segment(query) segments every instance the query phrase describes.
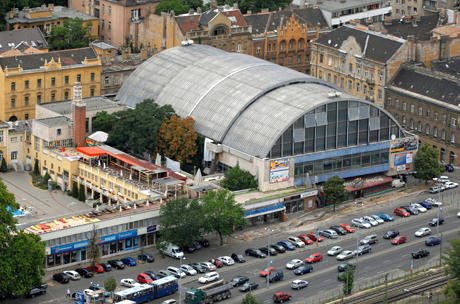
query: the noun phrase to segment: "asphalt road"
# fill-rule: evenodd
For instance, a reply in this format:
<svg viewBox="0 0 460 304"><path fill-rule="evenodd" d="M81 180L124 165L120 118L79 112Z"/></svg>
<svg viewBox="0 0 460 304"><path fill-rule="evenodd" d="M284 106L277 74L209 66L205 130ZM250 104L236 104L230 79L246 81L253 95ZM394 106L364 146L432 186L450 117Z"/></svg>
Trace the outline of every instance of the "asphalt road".
<svg viewBox="0 0 460 304"><path fill-rule="evenodd" d="M327 291L340 285L337 279L337 266L339 262L333 257L328 257L326 253L332 246L339 245L343 248L352 250L356 248L356 237L358 233L354 233L332 241L327 239L318 246L312 245L273 257L272 266L283 269L284 275L283 281L270 284L270 288L266 289L266 281L259 276L259 272L267 266L269 259L256 259L249 256L246 263L232 266L225 266L217 270L224 279L229 280L238 275L247 275L251 281L259 282L259 289L253 292L257 298L266 302L271 302L271 298L274 292L281 291L290 291L293 295L293 300L299 300ZM377 234L380 242L372 246L372 253L359 257L356 275L358 280L398 269L409 271L410 263L410 253L420 247L425 248L424 239L415 238L414 233L418 228L426 226L431 219L437 215L439 209L433 208L425 214L403 218L397 217L393 223L386 223L370 229L361 229L360 235ZM114 276L118 282L123 278L136 278L137 274L143 271L150 270L156 272L169 266L178 266L179 261L169 258L157 259L153 264L142 264L122 270L113 270L109 273L97 274L91 279L83 279L62 285L50 280L47 294L33 299L19 299L7 300L7 303L71 303L64 298L68 287L72 292L88 288L90 282L97 282L103 284L104 280L110 276ZM260 238L249 242L237 242L220 246L215 245L192 254L188 254L185 263L205 261L211 258L238 252L242 253L247 248L252 247L257 248L267 244L268 238ZM321 229L326 228L333 224L350 223L352 218L381 211L391 214L395 207L428 197L428 193L423 193L414 197L401 197L383 206L359 210L352 214L329 217L317 226ZM290 271L285 268L285 263L294 258L304 259L314 252L320 252L325 256L322 262L313 265L314 269L312 273L297 277ZM443 233L443 248L447 247L447 240L458 236L460 229L460 220L456 216L459 208L449 210L448 215L444 208L443 214L446 220L445 224L439 227L439 231ZM408 243L397 246L392 246L389 241L382 238L384 232L393 228L397 229L408 237ZM297 235L301 232L309 232L293 228L294 232L276 231L270 237L270 242L281 240L290 235ZM309 287L299 291L291 291L289 286L294 278L300 278L309 281ZM183 292L192 286L200 286L197 280L199 276L183 279ZM444 201L458 200L457 189L448 191L443 193ZM242 293L234 289L232 292L233 298L222 303L241 303ZM429 259L439 258L439 246L428 248L431 254ZM428 258L414 261L416 267L427 262ZM159 303L165 299L160 299L151 303ZM173 298L178 298L178 292ZM435 227L432 233L436 234ZM353 258L352 262L357 263Z"/></svg>

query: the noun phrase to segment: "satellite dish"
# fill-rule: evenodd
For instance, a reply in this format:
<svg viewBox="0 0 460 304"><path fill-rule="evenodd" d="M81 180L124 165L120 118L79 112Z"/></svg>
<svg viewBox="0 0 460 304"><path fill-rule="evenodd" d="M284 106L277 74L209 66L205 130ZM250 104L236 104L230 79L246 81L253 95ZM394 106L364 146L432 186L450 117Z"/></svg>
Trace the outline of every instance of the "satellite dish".
<svg viewBox="0 0 460 304"><path fill-rule="evenodd" d="M396 135L394 134L391 135L391 140L395 140L396 139Z"/></svg>

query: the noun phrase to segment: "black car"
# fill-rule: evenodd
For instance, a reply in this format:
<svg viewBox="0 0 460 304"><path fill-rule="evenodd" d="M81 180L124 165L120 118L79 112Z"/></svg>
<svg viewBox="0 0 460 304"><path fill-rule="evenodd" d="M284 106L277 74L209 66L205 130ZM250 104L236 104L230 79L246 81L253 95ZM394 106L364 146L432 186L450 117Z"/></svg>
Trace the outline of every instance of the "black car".
<svg viewBox="0 0 460 304"><path fill-rule="evenodd" d="M283 279L284 275L282 271L281 270L277 270L272 272L268 275L268 278L269 282L279 281Z"/></svg>
<svg viewBox="0 0 460 304"><path fill-rule="evenodd" d="M231 283L233 287L237 287L242 285L249 281L249 278L245 276L238 276L234 278L233 278L231 282Z"/></svg>
<svg viewBox="0 0 460 304"><path fill-rule="evenodd" d="M193 245L187 245L183 247L183 251L188 253L192 253L196 251L195 246Z"/></svg>
<svg viewBox="0 0 460 304"><path fill-rule="evenodd" d="M26 297L28 297L32 298L36 296L46 294L47 285L46 283L42 283L40 286L32 289L26 294Z"/></svg>
<svg viewBox="0 0 460 304"><path fill-rule="evenodd" d="M437 226L438 224L441 225L444 223L444 219L442 217L440 218L434 218L430 221L429 225L432 226Z"/></svg>
<svg viewBox="0 0 460 304"><path fill-rule="evenodd" d="M58 282L62 284L64 284L69 283L70 279L70 277L64 273L58 273L53 275L53 279Z"/></svg>
<svg viewBox="0 0 460 304"><path fill-rule="evenodd" d="M79 275L86 278L90 278L94 276L93 272L92 272L86 268L79 268L75 270L78 274L81 274Z"/></svg>
<svg viewBox="0 0 460 304"><path fill-rule="evenodd" d="M231 257L235 262L240 263L245 263L246 261L244 257L243 256L243 255L235 253L232 253Z"/></svg>
<svg viewBox="0 0 460 304"><path fill-rule="evenodd" d="M450 164L445 164L445 170L448 172L454 172L454 167Z"/></svg>
<svg viewBox="0 0 460 304"><path fill-rule="evenodd" d="M203 239L198 241L201 245L202 247L206 247L205 248L210 246L210 244L208 240L207 239Z"/></svg>
<svg viewBox="0 0 460 304"><path fill-rule="evenodd" d="M429 256L430 252L428 250L424 249L419 249L413 252L412 253L412 257L416 259L417 259Z"/></svg>
<svg viewBox="0 0 460 304"><path fill-rule="evenodd" d="M259 258L264 258L267 256L264 253L257 249L250 248L245 250L245 255L249 256L253 256Z"/></svg>
<svg viewBox="0 0 460 304"><path fill-rule="evenodd" d="M347 231L341 227L336 225L334 225L329 228L337 233L337 234L342 235L346 235L347 233Z"/></svg>
<svg viewBox="0 0 460 304"><path fill-rule="evenodd" d="M124 269L125 267L124 263L119 260L109 260L108 263L113 267L111 268Z"/></svg>
<svg viewBox="0 0 460 304"><path fill-rule="evenodd" d="M356 249L356 253L359 255L357 256L362 255L368 253L372 252L371 251L371 246L366 244L367 245L362 245L358 246L357 251Z"/></svg>
<svg viewBox="0 0 460 304"><path fill-rule="evenodd" d="M353 264L346 263L342 263L340 264L339 264L337 268L339 272L343 272L347 270L348 267L355 269L357 267Z"/></svg>
<svg viewBox="0 0 460 304"><path fill-rule="evenodd" d="M240 287L239 286L239 291L244 292L245 292L257 289L258 288L258 284L254 282L248 282L244 284Z"/></svg>
<svg viewBox="0 0 460 304"><path fill-rule="evenodd" d="M108 263L101 263L98 265L101 265L104 269L105 272L113 270L112 269L112 268L110 264Z"/></svg>
<svg viewBox="0 0 460 304"><path fill-rule="evenodd" d="M205 273L206 271L206 269L204 267L197 263L190 263L192 264L188 264L199 273Z"/></svg>
<svg viewBox="0 0 460 304"><path fill-rule="evenodd" d="M144 271L143 273L147 274L151 279L155 281L156 280L160 279L161 277L157 275L152 271Z"/></svg>
<svg viewBox="0 0 460 304"><path fill-rule="evenodd" d="M200 250L203 246L199 243L201 242L195 241L194 241L192 245L195 247L195 250Z"/></svg>
<svg viewBox="0 0 460 304"><path fill-rule="evenodd" d="M282 246L277 244L274 244L269 246L274 249L279 253L283 253L287 250Z"/></svg>
<svg viewBox="0 0 460 304"><path fill-rule="evenodd" d="M386 232L383 236L384 239L392 239L399 235L399 231L397 230L390 230Z"/></svg>
<svg viewBox="0 0 460 304"><path fill-rule="evenodd" d="M313 266L309 264L299 266L297 269L294 270L294 274L299 275L301 275L312 272L313 270Z"/></svg>
<svg viewBox="0 0 460 304"><path fill-rule="evenodd" d="M265 247L262 247L258 249L261 251L268 256L268 255L273 256L275 256L279 253L276 250L270 247L269 248Z"/></svg>
<svg viewBox="0 0 460 304"><path fill-rule="evenodd" d="M142 261L150 263L154 262L154 257L152 255L148 254L142 254L138 255L138 260L142 260Z"/></svg>

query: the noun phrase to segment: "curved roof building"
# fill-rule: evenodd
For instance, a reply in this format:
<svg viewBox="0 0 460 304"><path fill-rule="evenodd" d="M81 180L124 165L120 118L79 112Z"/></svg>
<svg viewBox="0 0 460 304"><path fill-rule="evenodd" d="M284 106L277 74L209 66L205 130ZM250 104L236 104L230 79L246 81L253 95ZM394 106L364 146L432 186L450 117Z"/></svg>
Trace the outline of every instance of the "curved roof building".
<svg viewBox="0 0 460 304"><path fill-rule="evenodd" d="M187 45L166 50L152 57L138 67L123 84L117 95L119 101L133 108L137 103L147 98L151 98L161 105L171 104L180 117L192 116L195 120L195 131L212 140L221 147L213 152L219 153L226 152L240 155L238 160L230 160L228 156L219 158L219 162L231 166L246 161L250 163L248 170L259 175L259 181L262 168L255 169L254 158L261 160L287 157L291 159L292 173L289 178L294 183L295 176L292 163L296 165L296 174L303 179L307 170L310 174L325 173L328 169L320 171L305 169L303 164L316 155L327 155L326 151L333 151L336 156L353 154L358 151L352 150L363 144L358 153L386 149L390 148L390 140L406 136L401 127L386 111L373 104L339 91L335 86L327 82L251 56L235 53L229 53L212 47L201 45ZM389 170L387 161L385 166L371 172L385 171ZM342 174L343 177L354 176L355 173ZM382 166L380 153L377 163ZM343 152L337 153L338 148Z"/></svg>

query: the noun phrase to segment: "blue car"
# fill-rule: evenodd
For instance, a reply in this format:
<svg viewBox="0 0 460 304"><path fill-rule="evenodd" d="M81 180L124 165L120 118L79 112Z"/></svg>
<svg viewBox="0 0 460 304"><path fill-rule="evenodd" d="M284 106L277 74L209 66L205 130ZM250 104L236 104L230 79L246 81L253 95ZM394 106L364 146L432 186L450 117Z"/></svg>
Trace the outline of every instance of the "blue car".
<svg viewBox="0 0 460 304"><path fill-rule="evenodd" d="M391 216L390 216L387 214L383 212L381 212L376 215L386 222L392 221L395 219Z"/></svg>
<svg viewBox="0 0 460 304"><path fill-rule="evenodd" d="M295 250L295 246L290 243L291 242L286 241L282 240L284 241L280 241L276 244L283 246L286 249L291 251Z"/></svg>
<svg viewBox="0 0 460 304"><path fill-rule="evenodd" d="M296 269L294 270L294 274L299 275L301 275L312 272L313 270L313 266L308 264L306 265L302 265Z"/></svg>
<svg viewBox="0 0 460 304"><path fill-rule="evenodd" d="M436 237L429 237L425 242L426 245L428 246L432 246L439 245L441 243L441 239Z"/></svg>
<svg viewBox="0 0 460 304"><path fill-rule="evenodd" d="M419 204L428 210L432 208L432 206L429 202L425 201L421 202Z"/></svg>
<svg viewBox="0 0 460 304"><path fill-rule="evenodd" d="M127 258L122 258L121 260L125 265L132 266L136 266L137 264L135 259L131 257L125 257Z"/></svg>

